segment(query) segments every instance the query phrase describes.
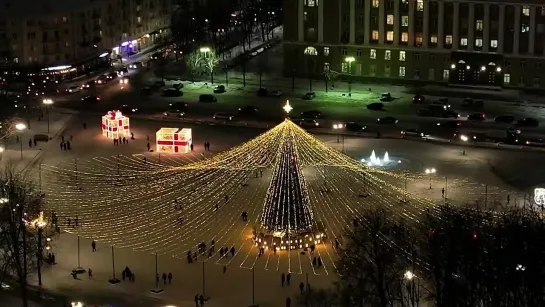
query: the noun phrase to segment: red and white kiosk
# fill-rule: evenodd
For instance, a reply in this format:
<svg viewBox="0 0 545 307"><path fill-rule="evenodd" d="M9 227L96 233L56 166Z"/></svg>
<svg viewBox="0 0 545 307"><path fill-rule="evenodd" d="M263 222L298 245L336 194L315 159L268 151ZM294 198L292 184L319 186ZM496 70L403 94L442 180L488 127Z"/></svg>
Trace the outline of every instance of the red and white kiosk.
<svg viewBox="0 0 545 307"><path fill-rule="evenodd" d="M192 137L192 129L188 128L162 128L157 131L156 136L156 151L166 153L186 153L191 151Z"/></svg>
<svg viewBox="0 0 545 307"><path fill-rule="evenodd" d="M102 134L107 137L111 139L118 139L124 137L130 137L130 131L129 118L123 115L120 111L116 110L117 111L109 111L106 115L102 116Z"/></svg>

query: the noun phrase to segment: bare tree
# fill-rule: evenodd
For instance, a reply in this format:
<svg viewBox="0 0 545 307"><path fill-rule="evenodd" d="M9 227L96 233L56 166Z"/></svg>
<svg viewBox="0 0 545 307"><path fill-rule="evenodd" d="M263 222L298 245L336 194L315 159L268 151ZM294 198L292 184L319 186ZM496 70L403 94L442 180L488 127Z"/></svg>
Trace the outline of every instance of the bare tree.
<svg viewBox="0 0 545 307"><path fill-rule="evenodd" d="M241 18L242 44L244 53L247 49L251 49L253 34L257 18L255 12L255 8L256 0L238 0L238 6L241 12Z"/></svg>
<svg viewBox="0 0 545 307"><path fill-rule="evenodd" d="M192 52L186 59L186 66L191 76L192 83L193 82L195 82L195 76L199 74L201 72L202 66L202 56L201 54L197 52Z"/></svg>
<svg viewBox="0 0 545 307"><path fill-rule="evenodd" d="M29 182L26 173L17 172L13 167L8 165L0 171L0 267L2 270L0 277L1 279L8 278L17 280L21 290L21 297L23 300L23 306L28 306L27 287L27 277L36 267L37 255L43 251L39 250L37 227L36 223L42 215L41 199L35 191L33 185Z"/></svg>
<svg viewBox="0 0 545 307"><path fill-rule="evenodd" d="M334 86L334 82L338 77L340 74L337 72L327 69L323 71L322 75L324 79L326 91L327 94L328 90L328 85L330 81L332 85L333 88Z"/></svg>
<svg viewBox="0 0 545 307"><path fill-rule="evenodd" d="M206 70L210 75L212 85L214 82L214 73L216 68L220 62L218 56L213 52L207 52L206 55L202 56L202 63Z"/></svg>

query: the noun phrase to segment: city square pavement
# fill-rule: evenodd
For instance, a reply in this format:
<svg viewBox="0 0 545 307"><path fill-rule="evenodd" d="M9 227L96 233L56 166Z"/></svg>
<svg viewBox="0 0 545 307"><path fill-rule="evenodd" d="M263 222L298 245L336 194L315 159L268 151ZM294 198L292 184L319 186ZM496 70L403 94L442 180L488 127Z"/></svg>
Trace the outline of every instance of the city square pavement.
<svg viewBox="0 0 545 307"><path fill-rule="evenodd" d="M344 182L351 179L332 171L328 180L333 183L333 196L324 196L319 190L322 180L319 173L308 170L311 197L324 204L315 211L330 241L317 250L323 261L323 267L312 267L309 253L279 251L276 255L269 249L260 258L250 239L253 227L257 224L271 172L266 169L261 177L255 179L252 171L234 180L248 182L248 188L242 188L236 183L226 183L214 178L203 181L197 177L181 179L178 168L189 163L196 163L255 137L264 130L245 128L184 124L176 126L192 128L195 141L194 152L179 155L157 154L146 149L148 135L153 149L156 129L173 124L168 122L132 120L131 125L136 139L118 146L101 136L98 116L78 116L61 134L73 140L71 150L61 152L59 135L34 164L32 175L38 176L37 162L41 164L42 187L50 205L60 216L63 233L54 239L52 246L58 264L43 269L44 287L92 303L116 302L124 306L161 306L168 303L177 306L194 306L193 295L203 293L203 262L205 275L205 295L210 297L208 306L247 306L252 304L252 271L255 279L255 301L262 306L281 306L288 295L295 301L299 282L309 283L312 288L330 287L337 278L335 264L338 255L331 242L334 237L341 238L360 209L360 200L355 196L361 188ZM369 159L374 149L376 157L383 158L386 152L394 163L378 168L374 175L398 194L391 200L393 216L402 215L416 220L423 212L421 198L432 203L444 202L441 190L446 187L447 201L455 204L496 207L522 206L532 187L540 184L539 154L471 148L463 156L459 148L402 140L385 140L348 137L338 143L335 135L319 137L327 145L345 152L356 160ZM217 241L213 256L201 255L195 263L187 264L184 250L194 250L197 243L203 240L209 247L211 239ZM184 202L187 222L181 226L167 217L177 216L171 202L175 194L187 198ZM114 253L116 278L121 278L121 272L127 265L136 276L134 283L126 281L112 286L106 281L112 277L112 244ZM163 294L152 294L151 289L155 288L155 253L157 253L157 273L173 273L172 285L161 285ZM193 181L210 183L207 194L179 195ZM116 186L115 173L139 174L134 186ZM93 271L93 280L83 273L75 280L68 273L79 265ZM514 188L506 182L516 170L527 175L514 182L526 187L522 190ZM217 250L223 246L236 248L234 256L226 258L219 255ZM283 288L280 283L281 272L292 274L292 286ZM412 201L400 207L394 200L407 192ZM230 199L216 210L212 206L226 193ZM249 222L242 222L239 215L244 208L249 214ZM424 169L434 167L438 172L431 177L424 174ZM205 151L202 144L210 141L212 151ZM91 250L91 240L97 241L97 252ZM80 234L79 262L76 234ZM508 177L492 170L492 166L503 171ZM36 276L31 276L31 284L37 284ZM80 225L72 226L77 215ZM506 203L506 196L511 195L511 204ZM67 218L71 218L71 226L67 226Z"/></svg>

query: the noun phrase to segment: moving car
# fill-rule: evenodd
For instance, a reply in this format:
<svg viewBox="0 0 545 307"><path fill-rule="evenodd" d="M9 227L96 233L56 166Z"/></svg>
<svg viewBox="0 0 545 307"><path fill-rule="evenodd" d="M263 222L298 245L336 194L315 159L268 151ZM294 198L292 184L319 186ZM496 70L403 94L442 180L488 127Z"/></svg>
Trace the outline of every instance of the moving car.
<svg viewBox="0 0 545 307"><path fill-rule="evenodd" d="M392 97L390 93L389 92L387 93L382 93L380 99L380 101L387 102L392 100Z"/></svg>
<svg viewBox="0 0 545 307"><path fill-rule="evenodd" d="M199 102L217 102L217 98L214 95L210 94L201 94L199 97Z"/></svg>
<svg viewBox="0 0 545 307"><path fill-rule="evenodd" d="M531 118L527 117L529 118L524 118L517 121L516 125L518 126L527 127L536 127L540 124L539 123L536 118Z"/></svg>
<svg viewBox="0 0 545 307"><path fill-rule="evenodd" d="M117 70L118 77L119 76L123 76L127 74L128 74L128 70L127 67L123 67Z"/></svg>
<svg viewBox="0 0 545 307"><path fill-rule="evenodd" d="M163 118L181 118L185 117L186 113L182 110L171 108L163 113Z"/></svg>
<svg viewBox="0 0 545 307"><path fill-rule="evenodd" d="M66 89L67 92L70 93L76 93L80 91L81 91L81 87L76 85L72 86L71 86Z"/></svg>
<svg viewBox="0 0 545 307"><path fill-rule="evenodd" d="M515 119L515 117L511 115L503 115L495 117L494 121L497 123L512 123Z"/></svg>
<svg viewBox="0 0 545 307"><path fill-rule="evenodd" d="M323 117L323 114L319 111L314 110L311 110L307 111L301 112L301 116L302 118L311 119L315 119Z"/></svg>
<svg viewBox="0 0 545 307"><path fill-rule="evenodd" d="M437 123L436 126L443 129L459 129L462 125L462 123L463 122L450 120L451 121L441 122Z"/></svg>
<svg viewBox="0 0 545 307"><path fill-rule="evenodd" d="M84 83L83 83L81 87L83 89L88 89L95 86L95 81L89 81Z"/></svg>
<svg viewBox="0 0 545 307"><path fill-rule="evenodd" d="M131 69L135 69L139 68L143 66L142 62L136 61L138 62L135 62L131 64L130 63L128 67Z"/></svg>
<svg viewBox="0 0 545 307"><path fill-rule="evenodd" d="M366 107L367 109L372 110L383 110L384 108L384 104L380 102L376 102L374 103L368 104Z"/></svg>
<svg viewBox="0 0 545 307"><path fill-rule="evenodd" d="M128 84L129 82L129 78L125 77L123 79L122 77L119 81L120 84Z"/></svg>
<svg viewBox="0 0 545 307"><path fill-rule="evenodd" d="M363 132L365 131L367 127L363 125L353 122L348 122L344 124L344 128L348 131L357 132Z"/></svg>
<svg viewBox="0 0 545 307"><path fill-rule="evenodd" d="M99 76L95 81L95 84L102 85L107 83L109 79L107 76L108 75L103 75Z"/></svg>
<svg viewBox="0 0 545 307"><path fill-rule="evenodd" d="M528 146L539 147L545 147L545 140L541 138L532 138L534 139L529 139L524 142L524 144Z"/></svg>
<svg viewBox="0 0 545 307"><path fill-rule="evenodd" d="M89 95L91 96L86 96L80 99L83 101L86 102L97 102L101 100L101 97L97 95Z"/></svg>
<svg viewBox="0 0 545 307"><path fill-rule="evenodd" d="M402 138L407 137L423 137L425 136L424 133L423 133L417 129L406 129L402 131L401 132Z"/></svg>
<svg viewBox="0 0 545 307"><path fill-rule="evenodd" d="M417 95L414 96L412 101L416 104L423 103L425 102L425 97L422 95L417 94Z"/></svg>
<svg viewBox="0 0 545 307"><path fill-rule="evenodd" d="M385 117L377 119L377 123L380 124L397 124L398 122L399 121L395 118L390 116L386 116L388 117Z"/></svg>
<svg viewBox="0 0 545 307"><path fill-rule="evenodd" d="M183 92L177 89L171 88L167 88L169 89L165 89L162 93L162 96L167 97L181 97L183 94Z"/></svg>
<svg viewBox="0 0 545 307"><path fill-rule="evenodd" d="M225 120L232 121L235 117L235 115L230 113L222 112L218 112L213 115L213 118L217 120Z"/></svg>
<svg viewBox="0 0 545 307"><path fill-rule="evenodd" d="M474 121L484 121L486 119L486 115L483 113L472 113L467 116L467 120Z"/></svg>
<svg viewBox="0 0 545 307"><path fill-rule="evenodd" d="M458 118L461 116L456 112L455 111L448 109L450 110L445 110L443 114L443 117L448 118Z"/></svg>
<svg viewBox="0 0 545 307"><path fill-rule="evenodd" d="M124 114L136 113L138 112L138 108L129 106L130 105L124 104L118 109Z"/></svg>
<svg viewBox="0 0 545 307"><path fill-rule="evenodd" d="M225 86L223 85L220 85L216 86L213 90L214 93L225 93L226 91Z"/></svg>
<svg viewBox="0 0 545 307"><path fill-rule="evenodd" d="M238 113L241 115L252 115L258 113L259 109L253 106L243 106L245 107L238 108Z"/></svg>
<svg viewBox="0 0 545 307"><path fill-rule="evenodd" d="M178 110L187 111L189 107L188 103L182 102L177 102L169 104L169 107L172 109Z"/></svg>
<svg viewBox="0 0 545 307"><path fill-rule="evenodd" d="M312 119L301 119L303 120L299 121L299 126L306 128L314 128L319 127L319 123L316 120Z"/></svg>

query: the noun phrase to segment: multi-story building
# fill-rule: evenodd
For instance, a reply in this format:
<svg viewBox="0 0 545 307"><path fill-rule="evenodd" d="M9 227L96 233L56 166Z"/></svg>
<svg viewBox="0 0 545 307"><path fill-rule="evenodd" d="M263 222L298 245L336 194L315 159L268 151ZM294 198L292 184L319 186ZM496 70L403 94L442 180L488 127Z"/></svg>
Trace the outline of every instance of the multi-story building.
<svg viewBox="0 0 545 307"><path fill-rule="evenodd" d="M116 59L124 53L134 51L152 42L156 35L168 27L173 7L171 0L5 0L0 0L0 66L9 67L29 67L52 70L65 67L76 68L91 63Z"/></svg>
<svg viewBox="0 0 545 307"><path fill-rule="evenodd" d="M284 70L286 74L319 74L326 70L332 70L361 78L372 77L495 87L545 88L545 75L542 67L545 63L545 3L535 0L458 1L442 0L293 0L284 2Z"/></svg>

